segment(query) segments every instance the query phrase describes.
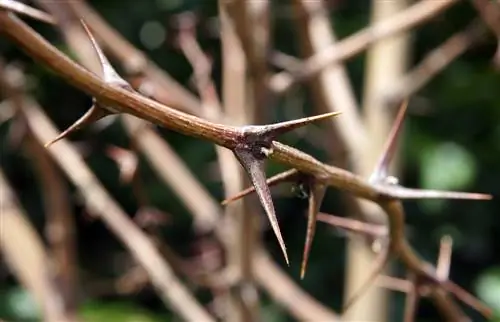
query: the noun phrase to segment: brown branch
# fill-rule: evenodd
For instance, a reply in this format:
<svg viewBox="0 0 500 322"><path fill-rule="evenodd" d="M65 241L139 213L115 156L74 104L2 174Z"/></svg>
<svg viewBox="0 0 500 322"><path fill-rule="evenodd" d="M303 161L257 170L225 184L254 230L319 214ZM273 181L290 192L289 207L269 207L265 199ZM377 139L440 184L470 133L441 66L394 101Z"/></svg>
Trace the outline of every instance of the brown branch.
<svg viewBox="0 0 500 322"><path fill-rule="evenodd" d="M231 136L238 132L235 128L206 121L200 118L183 113L137 94L121 88L104 84L100 78L76 64L50 44L32 29L17 18L0 11L0 27L3 33L16 42L33 57L59 73L65 80L87 93L92 95L104 105L112 106L119 110L167 127L185 134L190 134L200 138L212 138L214 143L230 147L235 144ZM194 128L196 133L191 133Z"/></svg>
<svg viewBox="0 0 500 322"><path fill-rule="evenodd" d="M291 75L286 72L282 72L273 76L270 81L270 87L276 91L281 92L288 90L295 82L302 81L317 74L330 65L342 61L346 60L358 54L374 43L402 32L419 25L433 18L460 0L445 0L441 1L429 0L422 0L405 10L388 18L381 22L366 28L318 53L308 59L304 62L300 71L296 75Z"/></svg>

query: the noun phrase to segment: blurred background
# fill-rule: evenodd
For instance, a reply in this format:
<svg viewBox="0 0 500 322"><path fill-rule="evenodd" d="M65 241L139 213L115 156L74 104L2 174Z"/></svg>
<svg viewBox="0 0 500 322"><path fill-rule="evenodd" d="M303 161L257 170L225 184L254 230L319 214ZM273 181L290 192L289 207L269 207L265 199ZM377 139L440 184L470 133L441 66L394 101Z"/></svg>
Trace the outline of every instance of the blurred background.
<svg viewBox="0 0 500 322"><path fill-rule="evenodd" d="M483 41L475 44L411 97L399 152L399 182L408 187L489 193L497 197L500 193L500 67L492 62L497 45L495 37L490 34ZM120 122L103 121L72 134L70 138L107 190L141 226L155 231L181 258L187 270L195 270L203 260L217 266L222 256L216 243L193 232L191 215L171 190L138 155L138 171L141 178L141 192L148 197L141 201L131 184L122 182L118 161L131 147ZM450 278L491 306L500 315L500 202L495 198L491 201L416 200L404 202L407 218L407 235L411 244L427 260L435 263L441 237L448 234L453 240ZM75 223L75 262L78 279L78 311L86 321L178 321L174 314L164 306L148 283L134 277L135 262L106 226L87 211L73 185L68 184L68 194ZM178 16L190 12L197 17L197 35L200 45L213 61L213 77L217 86L221 88L222 67L217 4L215 0L108 0L104 1L88 1L116 30L180 83L194 92L191 65L177 45ZM307 202L290 183L272 189L276 208L292 266L286 267L274 235L262 213L262 222L264 243L274 259L297 284L323 304L336 310L341 307L346 273L346 240L353 235L319 222L305 280L300 280L299 273L305 235ZM0 40L0 53L5 61L16 64L26 73L28 90L60 129L64 129L85 113L91 104L90 98L32 60L3 36ZM47 217L44 212L42 186L30 156L22 146L20 138L21 129L8 119L0 124L0 165L32 223L43 237ZM469 23L478 14L468 1L461 1L435 18L411 31L408 48L408 69L424 58L426 54ZM158 132L167 140L193 173L217 200L224 200L224 194L215 152L212 144L160 128ZM0 262L0 317L8 321L38 321L40 317L33 299L11 274L5 263ZM324 0L339 40L369 25L372 5L369 1ZM291 5L288 1L271 1L271 42L274 49L296 57L302 57ZM270 103L267 123L315 114L313 94L308 86L298 86ZM280 141L305 151L326 162L329 158L326 152L327 132L322 125L314 125L284 136ZM357 99L361 100L366 80L366 53L362 52L345 63ZM260 293L260 313L263 321L281 322L296 320L265 294ZM343 194L329 187L320 212L349 217ZM49 26L29 20L29 24L63 52L75 57L59 32ZM400 321L405 296L398 292L389 292L388 321ZM417 321L440 321L439 314L430 302L423 300L418 310ZM212 293L196 286L193 291L204 304L214 306ZM267 171L269 176L286 170L283 166L268 161ZM471 309L463 306L474 321L482 321L482 317ZM404 277L404 268L394 264L392 275ZM341 116L334 122L342 122ZM114 64L121 73L120 65Z"/></svg>

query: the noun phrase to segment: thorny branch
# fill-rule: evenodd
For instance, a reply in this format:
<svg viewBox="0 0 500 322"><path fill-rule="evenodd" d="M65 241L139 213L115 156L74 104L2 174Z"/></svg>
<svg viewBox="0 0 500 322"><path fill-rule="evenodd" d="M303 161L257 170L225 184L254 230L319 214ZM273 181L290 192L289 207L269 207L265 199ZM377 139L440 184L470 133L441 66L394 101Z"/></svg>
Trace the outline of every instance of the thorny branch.
<svg viewBox="0 0 500 322"><path fill-rule="evenodd" d="M441 281L434 270L419 258L408 244L404 234L404 212L399 199L428 197L441 198L443 194L436 192L426 192L380 183L369 183L347 171L323 164L311 156L293 148L274 141L277 135L307 124L314 120L323 118L327 115L267 126L236 127L215 123L183 113L134 93L107 83L73 62L47 42L33 30L13 15L0 11L0 30L33 57L56 72L70 83L94 97L96 101L121 113L129 113L187 135L204 139L240 153L240 160L244 165L249 162L241 159L249 158L257 160L267 158L283 163L311 176L324 184L334 186L363 198L376 202L388 214L390 233L390 250L393 256L399 257L409 270L432 281L441 288L436 292L453 291L457 287L448 281ZM425 19L450 5L454 1L440 2L442 7L429 6L434 11L414 11L423 14L419 19ZM474 199L489 199L491 196L475 194ZM388 34L396 29L383 29L378 36ZM396 30L407 28L421 21L413 21ZM254 182L258 189L262 183ZM482 314L489 315L487 311L483 309Z"/></svg>

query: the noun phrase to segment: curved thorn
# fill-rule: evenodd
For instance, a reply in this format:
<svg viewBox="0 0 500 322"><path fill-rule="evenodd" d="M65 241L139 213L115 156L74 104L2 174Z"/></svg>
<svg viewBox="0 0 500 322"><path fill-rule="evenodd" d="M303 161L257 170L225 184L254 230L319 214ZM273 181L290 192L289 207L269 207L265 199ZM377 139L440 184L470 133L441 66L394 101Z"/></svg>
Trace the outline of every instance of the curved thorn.
<svg viewBox="0 0 500 322"><path fill-rule="evenodd" d="M102 108L93 105L87 113L86 113L79 119L69 127L58 135L57 137L45 144L45 148L49 148L52 145L58 141L66 137L73 132L74 132L85 126L95 122L110 114L110 113Z"/></svg>
<svg viewBox="0 0 500 322"><path fill-rule="evenodd" d="M295 179L300 173L295 169L291 169L286 171L285 171L267 179L266 182L269 187L278 184L282 182L291 181ZM240 199L255 192L255 187L252 186L247 188L236 194L222 201L220 205L226 205L232 202Z"/></svg>
<svg viewBox="0 0 500 322"><path fill-rule="evenodd" d="M308 217L308 221L307 225L306 238L304 247L301 267L300 278L303 279L305 275L306 270L310 252L316 229L316 220L321 204L326 192L326 187L325 185L314 182L314 179L310 179L309 186L309 194Z"/></svg>
<svg viewBox="0 0 500 322"><path fill-rule="evenodd" d="M0 9L2 8L16 13L30 17L36 20L44 22L50 24L55 25L56 23L55 19L47 13L42 11L26 5L20 2L12 0L0 0Z"/></svg>
<svg viewBox="0 0 500 322"><path fill-rule="evenodd" d="M253 185L261 203L267 215L285 258L287 265L289 265L289 261L284 241L281 234L269 188L266 182L264 167L264 160L258 160L250 151L237 149L232 151L246 171Z"/></svg>

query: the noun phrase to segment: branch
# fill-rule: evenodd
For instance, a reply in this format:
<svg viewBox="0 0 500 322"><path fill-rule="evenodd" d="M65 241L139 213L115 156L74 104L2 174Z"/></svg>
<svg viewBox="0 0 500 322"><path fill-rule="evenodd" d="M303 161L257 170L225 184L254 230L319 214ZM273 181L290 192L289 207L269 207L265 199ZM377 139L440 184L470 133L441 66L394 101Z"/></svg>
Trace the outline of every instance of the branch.
<svg viewBox="0 0 500 322"><path fill-rule="evenodd" d="M381 22L366 28L358 32L344 40L337 43L307 59L303 64L300 72L292 75L286 72L282 72L273 76L270 81L270 87L276 91L281 92L288 90L295 82L302 81L317 74L330 65L338 62L346 60L358 54L371 45L385 38L390 37L419 25L431 19L459 1L460 0L443 0L439 1L431 0L422 0L405 10L388 18Z"/></svg>
<svg viewBox="0 0 500 322"><path fill-rule="evenodd" d="M484 39L486 32L485 28L477 19L463 30L453 35L438 47L432 50L421 62L405 75L392 87L387 90L386 97L388 102L397 102L406 97L410 97L421 89L449 64L453 62L456 58L462 54L472 45Z"/></svg>
<svg viewBox="0 0 500 322"><path fill-rule="evenodd" d="M342 122L336 122L332 125L335 130L328 133L337 133L350 155L350 161L356 162L362 158L367 142L367 135L365 127L359 114L359 108L345 67L339 61L322 69L310 83L312 89L315 94L313 98L320 112L342 112ZM331 28L331 23L328 15L321 1L294 0L294 7L296 12L297 30L302 41L302 52L305 57L314 56L326 48L337 45L335 33Z"/></svg>

